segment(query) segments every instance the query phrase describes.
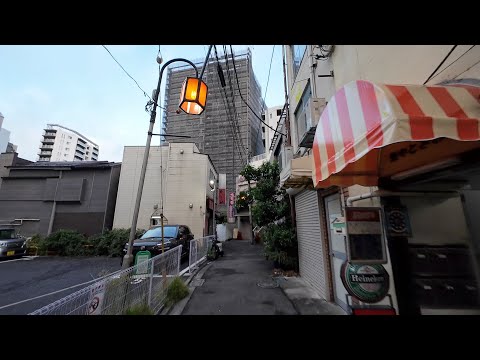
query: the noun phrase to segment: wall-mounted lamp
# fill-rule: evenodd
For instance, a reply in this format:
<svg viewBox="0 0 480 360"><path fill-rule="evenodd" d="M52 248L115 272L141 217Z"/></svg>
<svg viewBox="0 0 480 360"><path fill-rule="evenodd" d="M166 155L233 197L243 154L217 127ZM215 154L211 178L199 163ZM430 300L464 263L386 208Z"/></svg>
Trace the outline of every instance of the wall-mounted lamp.
<svg viewBox="0 0 480 360"><path fill-rule="evenodd" d="M191 202L189 205L189 208L193 208L193 204Z"/></svg>
<svg viewBox="0 0 480 360"><path fill-rule="evenodd" d="M211 188L212 193L215 189L215 180L211 180L210 179L209 184Z"/></svg>
<svg viewBox="0 0 480 360"><path fill-rule="evenodd" d="M182 148L180 151L180 154L183 154L184 152L184 150Z"/></svg>
<svg viewBox="0 0 480 360"><path fill-rule="evenodd" d="M182 86L180 102L179 107L187 114L199 115L205 110L208 87L200 78L191 77L187 77Z"/></svg>

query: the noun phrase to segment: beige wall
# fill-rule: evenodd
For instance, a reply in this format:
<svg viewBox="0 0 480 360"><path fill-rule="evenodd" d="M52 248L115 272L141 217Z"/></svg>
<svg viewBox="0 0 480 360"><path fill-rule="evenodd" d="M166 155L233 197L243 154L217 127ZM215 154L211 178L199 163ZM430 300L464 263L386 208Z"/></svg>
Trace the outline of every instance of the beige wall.
<svg viewBox="0 0 480 360"><path fill-rule="evenodd" d="M335 84L336 89L351 81L360 79L389 84L423 84L448 53L454 45L336 45L335 50L332 56ZM456 78L480 78L480 64L476 65L469 70L462 74L461 73L469 68L477 62L480 56L480 47L477 46L443 72L427 83L431 86L446 80L450 80ZM472 45L458 45L437 73L441 71L469 49Z"/></svg>
<svg viewBox="0 0 480 360"><path fill-rule="evenodd" d="M331 57L327 61L314 60L312 55L319 52L313 45L308 45L299 70L295 78L293 78L292 54L289 44L286 48L288 87L290 103L291 134L294 153L298 150L297 132L294 112L307 84L307 80L310 80L312 88L312 97L324 98L328 101L340 87L351 81L362 79L380 83L395 84L423 84L450 51L453 45L336 45ZM480 46L476 46L458 60L456 60L469 49L472 45L458 45L438 71L436 76L429 81L427 85L435 85L448 80L467 78L480 79L480 63L476 63L480 57ZM334 77L319 78L318 75L328 75L332 69L334 73Z"/></svg>
<svg viewBox="0 0 480 360"><path fill-rule="evenodd" d="M186 224L197 238L203 236L207 190L208 184L209 168L214 169L209 160L208 156L199 153L197 147L190 143L172 143L165 146L151 148L142 197L137 227L145 229L149 227L150 217L154 211L154 204L161 206L160 175L162 162L164 170L164 212L169 224ZM129 146L124 148L124 153L121 172L113 228L130 228L144 153L144 147ZM194 205L190 210L189 204Z"/></svg>

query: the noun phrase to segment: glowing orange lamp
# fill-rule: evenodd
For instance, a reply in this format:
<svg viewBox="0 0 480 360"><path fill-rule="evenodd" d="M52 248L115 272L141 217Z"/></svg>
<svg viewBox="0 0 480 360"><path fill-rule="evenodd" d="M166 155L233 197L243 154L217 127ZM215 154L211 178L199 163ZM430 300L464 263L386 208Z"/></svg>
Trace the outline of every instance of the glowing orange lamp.
<svg viewBox="0 0 480 360"><path fill-rule="evenodd" d="M182 86L179 108L183 110L187 114L199 115L205 110L208 87L201 79L192 77L187 77Z"/></svg>

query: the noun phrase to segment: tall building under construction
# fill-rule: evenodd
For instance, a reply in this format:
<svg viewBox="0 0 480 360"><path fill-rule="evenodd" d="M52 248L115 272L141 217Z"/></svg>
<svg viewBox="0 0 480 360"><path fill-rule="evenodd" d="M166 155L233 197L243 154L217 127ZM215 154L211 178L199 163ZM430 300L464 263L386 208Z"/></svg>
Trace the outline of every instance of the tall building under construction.
<svg viewBox="0 0 480 360"><path fill-rule="evenodd" d="M261 115L263 102L261 96L261 90L253 72L252 63L252 55L249 49L242 52L234 53L234 62L231 53L227 50L227 55L213 50L203 77L208 87L207 103L204 112L200 115L188 115L182 112L177 113L182 85L186 77L195 77L195 70L189 65L183 65L169 68L166 82L164 106L167 110L163 114L162 133L189 136L190 138L165 137L165 141L172 142L194 142L202 153L209 155L218 173L227 173L227 192L235 191L235 178L251 157L265 152L262 140L261 122L247 106L240 96L236 75L243 98L255 112L257 116ZM222 84L218 69L218 62L223 70L224 83ZM204 59L195 62L200 74Z"/></svg>

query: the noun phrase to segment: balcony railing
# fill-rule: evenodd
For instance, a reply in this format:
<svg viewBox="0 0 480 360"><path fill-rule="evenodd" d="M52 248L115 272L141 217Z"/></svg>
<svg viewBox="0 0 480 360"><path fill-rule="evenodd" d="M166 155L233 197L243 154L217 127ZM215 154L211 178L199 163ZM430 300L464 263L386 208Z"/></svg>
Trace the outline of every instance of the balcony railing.
<svg viewBox="0 0 480 360"><path fill-rule="evenodd" d="M43 149L53 149L53 147L55 146L51 145L42 144L40 148Z"/></svg>

